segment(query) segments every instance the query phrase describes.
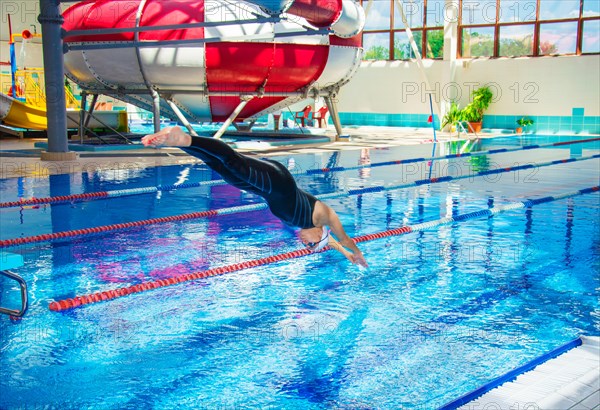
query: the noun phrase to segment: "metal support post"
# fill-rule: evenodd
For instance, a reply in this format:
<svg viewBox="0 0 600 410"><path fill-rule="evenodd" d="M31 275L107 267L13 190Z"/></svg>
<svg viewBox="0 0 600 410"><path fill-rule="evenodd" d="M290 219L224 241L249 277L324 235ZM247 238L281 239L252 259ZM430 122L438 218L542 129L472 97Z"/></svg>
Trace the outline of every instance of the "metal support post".
<svg viewBox="0 0 600 410"><path fill-rule="evenodd" d="M240 102L236 108L228 118L222 125L215 135L213 137L218 139L224 134L231 123L235 120L242 110L246 105L254 96L240 96Z"/></svg>
<svg viewBox="0 0 600 410"><path fill-rule="evenodd" d="M343 134L341 123L339 116L339 113L337 109L337 105L335 101L335 96L329 95L323 97L324 99L329 111L336 130L337 135L338 139Z"/></svg>
<svg viewBox="0 0 600 410"><path fill-rule="evenodd" d="M160 111L160 97L159 93L155 90L151 88L151 94L153 101L153 117L154 133L156 133L160 131L161 118Z"/></svg>
<svg viewBox="0 0 600 410"><path fill-rule="evenodd" d="M43 61L44 65L47 119L48 151L42 154L42 160L69 160L77 158L75 153L68 153L67 119L66 110L66 101L64 85L63 41L61 31L64 20L60 12L60 0L40 0L40 13L38 20L41 25L43 48Z"/></svg>

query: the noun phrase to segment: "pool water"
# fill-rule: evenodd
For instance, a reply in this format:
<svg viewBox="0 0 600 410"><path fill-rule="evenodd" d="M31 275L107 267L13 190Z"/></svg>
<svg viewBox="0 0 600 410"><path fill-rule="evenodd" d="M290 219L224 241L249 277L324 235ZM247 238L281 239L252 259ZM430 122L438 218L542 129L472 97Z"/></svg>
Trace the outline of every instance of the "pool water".
<svg viewBox="0 0 600 410"><path fill-rule="evenodd" d="M434 409L504 373L580 335L599 335L600 195L596 192L419 232L360 243L370 267L359 270L334 250L171 286L62 312L47 309L52 301L271 256L302 247L295 234L265 210L130 229L117 232L6 248L25 257L25 266L16 271L28 281L30 304L26 317L16 323L0 316L0 409L31 407L70 408L274 408L281 409L370 408ZM326 200L338 213L349 235L353 237L520 201L599 185L600 165L598 158L527 170ZM425 178L598 154L600 145L592 143L313 175L304 174L307 169L344 166L430 156L432 145L280 156L275 158L292 168L300 186L317 195L371 186L396 185ZM1 240L262 202L259 198L224 185L82 202L1 209ZM220 179L201 164L0 180L1 201ZM523 138L502 139L438 145L436 155L520 145ZM14 304L17 298L15 285L0 278L0 304ZM547 137L540 144L563 139Z"/></svg>

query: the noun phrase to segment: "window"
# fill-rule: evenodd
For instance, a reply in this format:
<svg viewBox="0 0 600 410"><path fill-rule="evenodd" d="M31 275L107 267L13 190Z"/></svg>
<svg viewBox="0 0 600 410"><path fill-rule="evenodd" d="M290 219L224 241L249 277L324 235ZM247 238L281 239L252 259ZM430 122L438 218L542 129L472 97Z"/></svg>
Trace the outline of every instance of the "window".
<svg viewBox="0 0 600 410"><path fill-rule="evenodd" d="M363 36L364 60L398 60L415 58L415 53L410 45L405 30L406 26L410 27L419 51L424 58L434 58L441 59L443 55L443 43L444 39L443 28L447 13L445 0L435 0L403 1L403 9L406 20L405 24L397 2L393 0L373 0L367 17ZM363 7L367 8L368 0L362 0Z"/></svg>
<svg viewBox="0 0 600 410"><path fill-rule="evenodd" d="M582 53L600 53L600 20L586 20L583 24L583 30Z"/></svg>
<svg viewBox="0 0 600 410"><path fill-rule="evenodd" d="M534 25L509 25L507 26L501 26L499 34L499 56L509 56L513 57L522 56L528 56L533 55L533 47Z"/></svg>
<svg viewBox="0 0 600 410"><path fill-rule="evenodd" d="M462 0L461 11L462 21L464 25L487 24L494 24L496 21L496 12L497 0Z"/></svg>
<svg viewBox="0 0 600 410"><path fill-rule="evenodd" d="M390 23L390 18L391 14L390 12L392 4L390 0L376 0L372 2L368 17L365 22L364 31L381 30L389 30L391 26Z"/></svg>
<svg viewBox="0 0 600 410"><path fill-rule="evenodd" d="M500 2L499 17L499 23L506 23L529 22L536 20L536 1L512 0L503 0Z"/></svg>
<svg viewBox="0 0 600 410"><path fill-rule="evenodd" d="M389 49L389 34L385 33L363 33L363 47L365 51L363 58L365 60L385 60L389 59L390 50Z"/></svg>
<svg viewBox="0 0 600 410"><path fill-rule="evenodd" d="M593 53L599 53L598 25L600 21L600 0L460 0L459 32L459 57L501 57L536 56Z"/></svg>
<svg viewBox="0 0 600 410"><path fill-rule="evenodd" d="M473 28L464 28L462 31L462 43L463 57L490 57L494 55L494 27L475 27Z"/></svg>
<svg viewBox="0 0 600 410"><path fill-rule="evenodd" d="M600 0L459 0L458 9L448 10L451 6L444 0L406 0L402 2L405 22L397 0L372 0L363 33L364 60L398 60L415 58L415 54L408 41L406 26L410 27L422 58L441 59L444 53L444 28L453 12L458 13L458 52L458 57L507 57L594 54L600 53ZM368 5L368 0L361 0L364 8Z"/></svg>
<svg viewBox="0 0 600 410"><path fill-rule="evenodd" d="M539 46L539 55L564 54L572 54L576 53L577 35L578 22L564 22L562 23L545 23L540 25Z"/></svg>

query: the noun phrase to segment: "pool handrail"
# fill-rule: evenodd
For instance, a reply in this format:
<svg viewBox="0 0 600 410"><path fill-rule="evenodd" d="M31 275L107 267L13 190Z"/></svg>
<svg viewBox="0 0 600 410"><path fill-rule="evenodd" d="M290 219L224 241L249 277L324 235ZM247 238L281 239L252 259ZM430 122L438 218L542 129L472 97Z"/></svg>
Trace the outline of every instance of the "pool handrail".
<svg viewBox="0 0 600 410"><path fill-rule="evenodd" d="M0 306L0 314L4 314L19 318L24 315L28 307L27 285L25 279L10 270L16 268L23 266L24 263L22 255L6 252L0 252L0 275L6 277L15 281L19 284L21 300L21 309L12 309Z"/></svg>

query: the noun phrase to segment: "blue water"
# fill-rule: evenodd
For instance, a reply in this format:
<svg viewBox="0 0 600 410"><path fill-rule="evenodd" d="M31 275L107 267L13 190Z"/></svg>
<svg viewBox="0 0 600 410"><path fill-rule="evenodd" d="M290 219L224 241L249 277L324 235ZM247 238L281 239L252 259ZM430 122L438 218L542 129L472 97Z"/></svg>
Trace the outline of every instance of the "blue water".
<svg viewBox="0 0 600 410"><path fill-rule="evenodd" d="M30 308L24 319L15 323L0 316L0 409L31 407L82 408L264 408L307 409L344 408L435 408L580 335L599 335L600 195L593 193L500 214L490 219L470 220L421 232L360 243L371 268L362 271L336 253L328 252L147 292L60 313L47 309L51 301L269 256L300 248L296 235L266 211L158 225L109 234L7 248L24 256L25 266L17 270L29 283ZM505 204L599 185L600 163L595 159L522 171L330 200L351 237ZM598 154L597 142L569 146L434 162L381 167L311 176L303 175L307 169L430 156L431 145L275 157L293 168L300 186L316 194L373 186L400 184L431 176L459 175L476 170ZM257 198L224 185L60 205L2 209L0 240L260 202ZM0 180L1 201L217 179L217 175L199 164L145 169L122 166L121 170ZM461 142L436 146L437 154L551 142L537 141L510 138L480 141L465 148ZM16 304L17 297L14 285L0 278L0 304Z"/></svg>

